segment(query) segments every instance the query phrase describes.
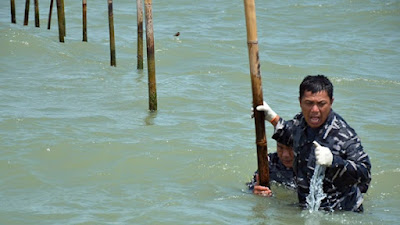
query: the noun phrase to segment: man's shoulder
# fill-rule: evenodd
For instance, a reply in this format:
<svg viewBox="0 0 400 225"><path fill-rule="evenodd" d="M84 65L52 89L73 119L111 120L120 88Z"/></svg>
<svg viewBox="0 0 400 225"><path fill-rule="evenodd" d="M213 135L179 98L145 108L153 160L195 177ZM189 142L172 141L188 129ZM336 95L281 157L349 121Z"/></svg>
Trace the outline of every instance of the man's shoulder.
<svg viewBox="0 0 400 225"><path fill-rule="evenodd" d="M345 134L352 136L356 135L356 134L353 128L346 122L344 118L337 113L333 111L332 112L332 116L329 117L329 123L327 123L327 129L330 130L337 130L338 133Z"/></svg>
<svg viewBox="0 0 400 225"><path fill-rule="evenodd" d="M284 129L288 129L290 130L300 125L304 121L304 117L303 117L302 113L298 113L290 120L286 120L281 117L280 118L276 126L275 125L275 130Z"/></svg>
<svg viewBox="0 0 400 225"><path fill-rule="evenodd" d="M304 116L303 116L302 112L297 113L293 118L292 121L293 125L298 125L304 120Z"/></svg>
<svg viewBox="0 0 400 225"><path fill-rule="evenodd" d="M348 140L354 140L358 142L360 141L354 129L338 114L332 111L332 115L330 115L328 120L323 130L323 139L327 139L331 140L334 139L344 144L346 143L349 144Z"/></svg>

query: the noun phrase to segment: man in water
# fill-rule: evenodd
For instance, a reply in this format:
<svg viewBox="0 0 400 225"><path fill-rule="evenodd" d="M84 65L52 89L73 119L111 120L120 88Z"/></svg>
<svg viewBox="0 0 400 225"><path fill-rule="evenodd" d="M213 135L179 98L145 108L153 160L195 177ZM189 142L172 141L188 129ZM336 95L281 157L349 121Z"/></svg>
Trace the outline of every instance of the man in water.
<svg viewBox="0 0 400 225"><path fill-rule="evenodd" d="M273 135L273 139L277 140L277 152L268 154L268 159L270 176L270 180L282 184L291 189L295 189L292 166L293 164L294 155L292 145L293 147L293 140L290 132L286 132L281 135ZM266 196L272 196L272 191L267 187L259 185L258 174L257 170L254 175L253 180L247 184L251 191L252 189L254 194Z"/></svg>
<svg viewBox="0 0 400 225"><path fill-rule="evenodd" d="M291 131L293 139L294 157L293 169L296 183L299 202L302 207L306 207L306 198L309 193L310 187L310 183L316 163L326 167L323 183L323 190L326 196L321 202L320 208L328 211L343 210L359 212L363 212L363 197L362 193L366 193L371 179L371 164L368 155L364 151L359 138L354 130L346 122L343 118L332 110L333 99L333 85L325 75L306 76L300 85L299 96L299 100L301 112L295 116L291 123L286 122L281 118L265 103L261 106L257 106L257 110L265 112L266 119L270 121L278 121L276 126L274 135L283 136L287 130ZM312 144L315 140L316 144Z"/></svg>

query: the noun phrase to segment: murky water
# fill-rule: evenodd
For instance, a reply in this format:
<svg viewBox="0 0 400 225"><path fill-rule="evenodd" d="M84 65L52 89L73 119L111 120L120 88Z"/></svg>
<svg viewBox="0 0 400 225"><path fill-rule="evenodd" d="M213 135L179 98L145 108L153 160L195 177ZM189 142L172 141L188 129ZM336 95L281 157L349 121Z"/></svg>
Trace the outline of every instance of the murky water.
<svg viewBox="0 0 400 225"><path fill-rule="evenodd" d="M34 28L33 2L28 26L23 26L24 0L16 0L17 24L11 24L9 1L0 1L0 224L15 224L396 224L400 218L400 154L398 150L400 143L400 78L398 65L400 61L400 4L398 0L306 1L256 1L259 43L264 95L271 107L285 118L290 118L300 110L298 103L298 85L306 74L326 74L335 86L333 108L357 131L372 162L372 184L365 198L363 214L344 212L311 214L296 207L297 194L278 186L272 187L276 197L264 198L250 194L245 185L256 168L256 153L254 123L250 118L251 95L243 1L211 0L189 2L181 0L153 1L158 104L158 112L148 112L147 71L136 71L136 2L132 0L114 1L114 14L117 67L110 67L107 10L107 1L88 1L88 43L82 43L81 1L65 1L67 35L63 44L59 42L54 10L51 30L46 29L49 0L39 0L41 28ZM267 130L269 152L277 150L275 143L271 138L272 128L268 123ZM173 36L178 31L182 34L177 38Z"/></svg>

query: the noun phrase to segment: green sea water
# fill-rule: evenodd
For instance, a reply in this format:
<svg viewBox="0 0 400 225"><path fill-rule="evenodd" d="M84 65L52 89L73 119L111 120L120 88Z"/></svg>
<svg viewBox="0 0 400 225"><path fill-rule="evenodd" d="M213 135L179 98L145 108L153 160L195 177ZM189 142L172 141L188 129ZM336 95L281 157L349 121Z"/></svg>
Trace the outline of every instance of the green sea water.
<svg viewBox="0 0 400 225"><path fill-rule="evenodd" d="M110 67L107 1L88 1L88 43L82 42L82 10L80 1L65 1L66 25L65 43L59 43L55 7L51 30L46 30L50 0L39 0L40 14L40 29L34 26L34 8L31 0L29 26L23 26L25 0L16 0L17 24L11 24L10 2L5 0L0 3L0 224L308 224L397 224L400 218L400 154L398 150L400 143L400 56L400 2L396 0L272 1L256 0L259 48L264 97L273 109L284 118L290 118L300 111L298 100L298 85L307 74L326 74L335 86L333 107L357 132L372 163L372 182L364 202L364 213L336 212L332 214L303 211L296 206L297 198L295 192L273 185L274 197L267 198L251 195L246 186L257 166L254 123L250 117L251 91L243 1L185 1L181 0L153 1L158 112L148 112L147 66L143 71L136 69L136 2L126 0L114 1L114 18L117 67ZM275 141L271 139L273 128L267 123L268 152L276 151ZM179 31L180 37L172 36Z"/></svg>

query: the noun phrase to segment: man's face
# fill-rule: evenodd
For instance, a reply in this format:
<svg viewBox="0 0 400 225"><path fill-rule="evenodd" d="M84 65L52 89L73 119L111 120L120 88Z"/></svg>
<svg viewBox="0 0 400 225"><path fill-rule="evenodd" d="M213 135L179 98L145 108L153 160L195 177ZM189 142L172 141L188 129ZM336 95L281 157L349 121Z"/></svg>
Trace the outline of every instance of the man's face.
<svg viewBox="0 0 400 225"><path fill-rule="evenodd" d="M330 99L328 95L327 91L321 91L313 94L311 91L305 91L303 97L299 99L302 112L307 123L311 128L317 128L324 124L330 112L332 104L334 99Z"/></svg>
<svg viewBox="0 0 400 225"><path fill-rule="evenodd" d="M294 157L294 155L293 148L283 144L277 142L277 153L280 160L284 166L288 168L292 168Z"/></svg>

